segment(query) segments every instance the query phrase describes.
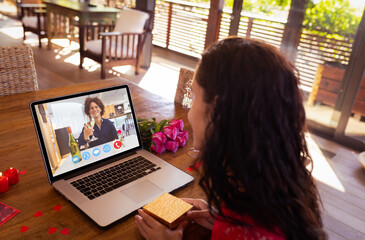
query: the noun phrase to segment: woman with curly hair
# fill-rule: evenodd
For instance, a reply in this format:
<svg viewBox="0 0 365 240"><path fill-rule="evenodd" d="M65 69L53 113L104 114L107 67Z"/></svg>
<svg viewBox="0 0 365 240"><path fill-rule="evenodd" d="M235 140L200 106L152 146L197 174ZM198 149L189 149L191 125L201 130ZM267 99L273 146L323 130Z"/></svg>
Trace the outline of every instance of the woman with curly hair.
<svg viewBox="0 0 365 240"><path fill-rule="evenodd" d="M206 193L207 201L196 199L184 199L195 207L189 212L188 216L197 223L211 230L213 239L325 239L319 206L319 198L315 183L306 166L307 161L311 161L305 139L305 114L297 75L293 66L276 48L258 41L234 37L220 41L205 51L195 73L192 85L193 101L188 118L193 130L194 147L200 150L199 158L202 162L200 185ZM183 223L175 230L168 230L140 210L135 219L142 235L147 239L181 239L187 223Z"/></svg>
<svg viewBox="0 0 365 240"><path fill-rule="evenodd" d="M94 118L95 124L93 128L90 128L85 124L81 133L78 139L79 145L85 145L89 142L89 147L93 147L99 145L118 139L118 135L115 127L111 121L107 119L102 118L105 111L104 106L101 100L97 97L89 97L85 99L84 110L85 114L90 118L88 119ZM90 138L94 135L96 139L95 141L90 141Z"/></svg>

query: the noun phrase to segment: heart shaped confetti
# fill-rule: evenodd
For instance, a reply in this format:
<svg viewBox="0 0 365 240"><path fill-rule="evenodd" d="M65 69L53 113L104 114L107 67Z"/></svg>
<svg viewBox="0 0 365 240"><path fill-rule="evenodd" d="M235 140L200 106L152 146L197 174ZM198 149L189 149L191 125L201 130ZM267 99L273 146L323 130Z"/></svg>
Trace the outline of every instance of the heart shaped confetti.
<svg viewBox="0 0 365 240"><path fill-rule="evenodd" d="M54 210L59 211L61 210L62 206L63 205L58 205L54 207Z"/></svg>
<svg viewBox="0 0 365 240"><path fill-rule="evenodd" d="M28 171L20 171L19 174L21 175L25 175Z"/></svg>
<svg viewBox="0 0 365 240"><path fill-rule="evenodd" d="M38 211L32 216L37 217L38 217L43 215L41 211Z"/></svg>
<svg viewBox="0 0 365 240"><path fill-rule="evenodd" d="M50 227L49 230L49 232L47 233L52 234L54 233L58 230L56 228L52 227Z"/></svg>
<svg viewBox="0 0 365 240"><path fill-rule="evenodd" d="M202 164L199 160L198 163L197 161L194 165L194 168L197 170L199 170Z"/></svg>
<svg viewBox="0 0 365 240"><path fill-rule="evenodd" d="M188 167L187 170L189 171L193 171L193 168L192 167Z"/></svg>
<svg viewBox="0 0 365 240"><path fill-rule="evenodd" d="M30 227L25 226L21 226L20 229L21 234L22 233L26 232L29 228Z"/></svg>
<svg viewBox="0 0 365 240"><path fill-rule="evenodd" d="M68 228L64 228L61 232L61 234L65 235L69 235L69 231Z"/></svg>

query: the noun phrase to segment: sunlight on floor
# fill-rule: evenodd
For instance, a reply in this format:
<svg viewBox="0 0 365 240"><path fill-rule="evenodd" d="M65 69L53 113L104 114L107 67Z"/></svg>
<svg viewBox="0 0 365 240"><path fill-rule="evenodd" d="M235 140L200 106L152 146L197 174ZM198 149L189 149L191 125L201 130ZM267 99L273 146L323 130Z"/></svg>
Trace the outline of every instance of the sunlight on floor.
<svg viewBox="0 0 365 240"><path fill-rule="evenodd" d="M134 71L134 67L133 70L131 65L127 65L125 66L120 66L111 68L113 69L113 70L122 74L128 74L128 72L133 71Z"/></svg>
<svg viewBox="0 0 365 240"><path fill-rule="evenodd" d="M19 27L3 27L5 28L0 28L0 32L6 35L11 38L15 39L19 39L23 38L23 31L19 31Z"/></svg>
<svg viewBox="0 0 365 240"><path fill-rule="evenodd" d="M152 62L150 67L143 78L139 84L139 86L151 92L169 100L173 101L174 99L176 89L179 75L179 72L171 69L170 67L163 66Z"/></svg>
<svg viewBox="0 0 365 240"><path fill-rule="evenodd" d="M79 45L78 43L74 41L70 41L69 39L52 39L51 41L52 43L64 48L62 51L70 51L77 50L79 49Z"/></svg>
<svg viewBox="0 0 365 240"><path fill-rule="evenodd" d="M37 47L39 44L38 37L35 35L29 32L26 32L26 40L22 41L25 43L23 44L29 45L33 47ZM43 45L41 46L46 47L48 43L48 39L44 38L42 39L41 40L41 41Z"/></svg>
<svg viewBox="0 0 365 240"><path fill-rule="evenodd" d="M0 20L8 20L9 18L7 16L0 14ZM0 3L0 7L2 8L3 7Z"/></svg>
<svg viewBox="0 0 365 240"><path fill-rule="evenodd" d="M312 174L315 179L339 191L344 192L345 192L345 189L338 177L336 175L332 168L325 157L317 144L309 134L306 137L307 142L310 154L311 154L313 161L313 169Z"/></svg>

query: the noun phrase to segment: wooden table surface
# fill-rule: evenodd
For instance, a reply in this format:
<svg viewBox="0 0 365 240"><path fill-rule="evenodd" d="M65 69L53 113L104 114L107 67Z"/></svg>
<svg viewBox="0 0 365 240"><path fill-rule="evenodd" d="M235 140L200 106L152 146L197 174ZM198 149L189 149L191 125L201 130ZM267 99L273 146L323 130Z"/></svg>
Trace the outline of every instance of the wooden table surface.
<svg viewBox="0 0 365 240"><path fill-rule="evenodd" d="M100 23L105 23L110 24L115 23L117 18L117 14L121 12L121 10L116 8L101 5L89 6L89 4L85 2L80 2L78 1L74 2L66 0L41 0L46 4L47 10L47 29L48 47L49 51L52 47L52 43L51 41L55 36L59 37L76 38L77 34L75 29L79 26L85 25L87 23L91 24L95 22ZM83 34L79 34L80 42L80 48L83 47ZM79 18L76 22L75 17Z"/></svg>
<svg viewBox="0 0 365 240"><path fill-rule="evenodd" d="M95 12L100 13L98 12L108 13L106 12L114 13L118 13L122 11L119 9L98 4L96 5L91 6L86 2L73 1L57 0L42 0L42 2L51 5L72 10L76 12L85 12L90 13Z"/></svg>
<svg viewBox="0 0 365 240"><path fill-rule="evenodd" d="M156 117L158 120L172 118L179 118L184 120L186 130L191 133L191 129L187 119L187 110L182 109L181 105L176 104L151 93L126 80L118 79L99 81L53 89L8 96L0 98L0 171L3 172L12 166L20 171L27 171L26 175L21 175L18 184L10 185L8 191L0 194L0 202L20 210L21 212L0 227L0 239L101 239L141 239L133 215L120 220L108 227L101 228L70 202L64 198L52 188L48 181L30 112L29 105L32 101L123 84L129 84L137 117L146 118ZM159 156L163 159L195 177L195 182L173 194L179 197L204 198L204 194L198 185L198 177L196 172L191 172L186 169L195 161L186 154L192 144L191 135L186 146L180 149L174 154L167 152ZM195 224L191 224L185 231L184 239L206 239L210 237L210 232ZM23 225L30 228L23 234L20 230ZM66 228L69 230L69 235L63 235L60 231ZM55 233L49 234L50 227L58 229ZM62 206L60 211L53 210L56 205ZM42 211L42 216L33 217L38 211Z"/></svg>

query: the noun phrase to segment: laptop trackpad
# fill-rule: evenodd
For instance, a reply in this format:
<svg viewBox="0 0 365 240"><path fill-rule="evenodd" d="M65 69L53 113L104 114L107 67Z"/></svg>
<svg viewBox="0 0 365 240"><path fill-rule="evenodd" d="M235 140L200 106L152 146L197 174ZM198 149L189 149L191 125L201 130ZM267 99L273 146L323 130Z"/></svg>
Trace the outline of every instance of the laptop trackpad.
<svg viewBox="0 0 365 240"><path fill-rule="evenodd" d="M158 196L159 193L163 194L163 189L160 188L151 182L147 180L145 180L141 182L136 184L129 188L122 191L123 194L137 204L142 202L149 198L154 196L158 197L159 195Z"/></svg>

